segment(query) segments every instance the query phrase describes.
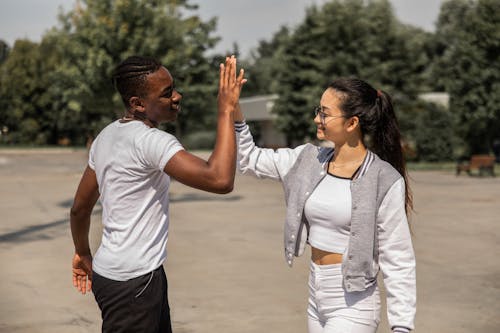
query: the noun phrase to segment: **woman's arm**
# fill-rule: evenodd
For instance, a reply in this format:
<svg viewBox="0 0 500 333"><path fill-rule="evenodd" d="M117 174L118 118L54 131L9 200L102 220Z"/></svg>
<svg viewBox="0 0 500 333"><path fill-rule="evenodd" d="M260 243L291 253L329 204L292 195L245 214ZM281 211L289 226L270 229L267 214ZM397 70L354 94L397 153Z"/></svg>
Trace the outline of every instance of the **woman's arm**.
<svg viewBox="0 0 500 333"><path fill-rule="evenodd" d="M397 180L387 193L379 209L377 220L378 229L379 263L383 276L386 291L388 320L393 332L408 332L414 328L414 319L416 311L416 266L410 231L405 211L405 186L404 179Z"/></svg>
<svg viewBox="0 0 500 333"><path fill-rule="evenodd" d="M238 149L238 168L241 173L249 173L260 178L268 178L276 180L281 180L288 172L295 162L298 156L304 147L304 145L298 147L294 149L286 148L281 148L276 150L272 149L262 148L256 146L249 128L245 121L240 105L238 103L234 117L236 123L235 126Z"/></svg>

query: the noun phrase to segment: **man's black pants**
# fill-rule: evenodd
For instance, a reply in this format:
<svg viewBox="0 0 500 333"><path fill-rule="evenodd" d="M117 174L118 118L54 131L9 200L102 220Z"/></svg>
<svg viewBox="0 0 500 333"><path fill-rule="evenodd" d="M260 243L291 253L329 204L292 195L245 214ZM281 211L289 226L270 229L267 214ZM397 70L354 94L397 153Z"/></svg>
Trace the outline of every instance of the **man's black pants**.
<svg viewBox="0 0 500 333"><path fill-rule="evenodd" d="M126 281L117 281L108 279L93 272L92 289L96 300L101 311L103 323L102 328L102 333L130 333L134 332L149 333L172 333L167 291L168 289L166 276L162 266L161 266L148 274Z"/></svg>

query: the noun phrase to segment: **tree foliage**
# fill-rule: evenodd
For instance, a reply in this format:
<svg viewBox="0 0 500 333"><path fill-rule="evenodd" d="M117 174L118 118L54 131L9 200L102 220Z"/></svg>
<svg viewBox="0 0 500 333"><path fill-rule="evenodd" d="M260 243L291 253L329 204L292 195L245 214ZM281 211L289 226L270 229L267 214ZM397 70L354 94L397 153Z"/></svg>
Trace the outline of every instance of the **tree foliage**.
<svg viewBox="0 0 500 333"><path fill-rule="evenodd" d="M451 159L463 146L457 135L461 136L469 153L487 152L500 136L500 2L496 0L450 0L443 3L435 34L398 22L388 0L330 0L322 5L308 7L304 20L295 27L282 27L268 40L262 40L247 60L239 59L249 80L243 91L244 96L275 93L279 95L273 110L278 116L277 124L292 146L314 138L313 110L328 83L338 76L357 76L392 95L407 147L412 148L416 160ZM122 114L123 106L110 81L111 72L114 66L128 56L136 54L155 57L161 60L174 76L177 87L183 94L182 113L174 129L178 136L194 132L185 142L212 142L217 82L217 68L222 56L206 56L219 40L213 34L216 27L216 18L204 22L195 14L196 7L187 0L79 0L73 9L60 15L60 25L44 35L40 44L20 39L11 48L0 39L0 129L9 128L8 136L2 135L2 142L43 144L63 141L81 145L108 123ZM450 94L449 111L418 100L419 92L444 91ZM239 47L235 42L232 53L239 53Z"/></svg>
<svg viewBox="0 0 500 333"><path fill-rule="evenodd" d="M279 66L279 61L282 57L283 47L287 43L290 36L290 29L283 25L273 36L270 41L262 40L259 43L256 49L251 51L250 59L244 64L246 71L246 76L248 80L242 93L244 96L265 95L277 90L277 86L279 82L277 79L277 70Z"/></svg>
<svg viewBox="0 0 500 333"><path fill-rule="evenodd" d="M212 61L204 56L205 51L213 47L218 39L211 36L216 26L215 18L204 23L197 15L190 15L190 11L197 8L187 1L169 0L148 1L144 0L80 0L70 12L60 14L60 27L52 29L43 39L39 47L50 46L48 62L56 60L57 64L53 71L43 73L50 77L50 84L45 86L45 93L52 101L42 116L55 121L53 131L59 138L67 138L76 143L84 143L87 137L95 135L102 127L123 113L123 107L110 81L111 73L115 65L130 55L143 55L158 58L171 72L179 89L184 94L183 111L176 128L178 134L189 128L203 127L210 117L210 113L215 107L217 67L212 67ZM11 52L12 63L17 63L17 53ZM8 81L12 72L7 72L1 77ZM38 59L34 53L32 59Z"/></svg>
<svg viewBox="0 0 500 333"><path fill-rule="evenodd" d="M500 2L496 0L451 0L443 4L438 21L436 35L436 57L433 74L436 82L450 94L450 111L457 121L459 132L467 144L468 153L486 153L490 151L495 138L500 138Z"/></svg>
<svg viewBox="0 0 500 333"><path fill-rule="evenodd" d="M43 64L44 50L39 44L26 40L17 40L5 61L0 68L0 116L2 129L8 130L11 142L18 143L28 143L43 144L48 140L47 136L50 131L50 122L45 118L46 88L50 83L45 75L47 71Z"/></svg>
<svg viewBox="0 0 500 333"><path fill-rule="evenodd" d="M287 136L289 143L298 143L313 136L312 109L319 101L322 91L333 78L341 76L358 76L372 83L375 87L392 92L396 100L402 108L414 101L419 91L425 87L424 76L428 66L428 57L426 53L413 51L423 48L430 36L422 30L403 25L395 17L389 2L385 0L368 2L360 0L347 1L336 0L325 3L321 8L313 6L308 9L304 21L281 44L273 53L275 78L280 83L272 86L280 97L273 110L280 116L278 123Z"/></svg>
<svg viewBox="0 0 500 333"><path fill-rule="evenodd" d="M404 129L404 133L406 138L405 147L407 151L406 157L410 160L417 161L427 161L434 162L453 159L457 151L457 146L461 143L454 132L455 128L450 120L450 112L443 106L435 103L418 100L406 109L404 113L399 118L400 127Z"/></svg>
<svg viewBox="0 0 500 333"><path fill-rule="evenodd" d="M9 46L4 40L0 40L0 65L5 61L8 55L10 50Z"/></svg>
<svg viewBox="0 0 500 333"><path fill-rule="evenodd" d="M66 38L70 47L64 49L73 51L68 54L67 69L62 75L77 75L72 89L81 114L85 117L84 122L88 124L86 131L94 133L117 114L121 114L122 104L116 93L112 102L113 89L109 82L112 67L128 56L138 54L158 58L170 70L185 98L183 102L183 114L180 118L177 130L178 134L189 127L189 118L203 125L207 106L212 109L216 102L209 97L214 95L215 70L204 56L204 52L215 45L217 38L209 36L215 28L215 20L204 22L197 16L183 17L183 13L195 8L186 1L165 0L152 2L145 0L127 0L117 1L85 0L82 6L60 17L65 29L58 32ZM112 109L113 101L115 110Z"/></svg>

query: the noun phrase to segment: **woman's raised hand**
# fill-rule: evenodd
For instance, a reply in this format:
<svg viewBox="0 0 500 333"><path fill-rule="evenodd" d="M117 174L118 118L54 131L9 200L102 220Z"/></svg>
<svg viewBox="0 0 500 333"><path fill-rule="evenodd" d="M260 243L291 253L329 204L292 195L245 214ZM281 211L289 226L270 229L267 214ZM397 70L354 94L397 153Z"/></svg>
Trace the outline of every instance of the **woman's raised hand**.
<svg viewBox="0 0 500 333"><path fill-rule="evenodd" d="M242 87L247 80L244 77L244 70L240 68L239 74L236 76L236 59L234 55L230 57L226 57L224 64L220 64L220 75L218 99L218 108L219 112L234 112L239 99Z"/></svg>

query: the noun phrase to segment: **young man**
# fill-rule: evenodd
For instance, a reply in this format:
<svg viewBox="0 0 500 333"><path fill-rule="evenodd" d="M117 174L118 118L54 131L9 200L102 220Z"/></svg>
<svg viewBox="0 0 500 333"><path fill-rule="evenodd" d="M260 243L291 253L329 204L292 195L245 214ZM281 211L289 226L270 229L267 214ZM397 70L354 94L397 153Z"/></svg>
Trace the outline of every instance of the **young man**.
<svg viewBox="0 0 500 333"><path fill-rule="evenodd" d="M242 86L245 82L243 69L236 76L236 61L234 57L226 58L225 64L220 65L217 136L214 151L206 161L186 152L174 136L157 129L158 124L176 120L182 97L175 89L174 81L168 70L154 59L134 56L127 59L117 66L113 75L113 79L126 107L126 115L104 128L94 141L90 150L88 163L77 190L71 212L71 228L75 249L73 260L73 284L83 295L91 288L102 313L102 332L171 332L166 276L162 266L165 259L169 222L168 205L169 201L168 192L171 177L191 187L217 193L228 193L233 189L236 155L236 146L234 126L234 113ZM102 214L103 232L101 245L92 259L88 237L92 210L99 196L103 209Z"/></svg>

